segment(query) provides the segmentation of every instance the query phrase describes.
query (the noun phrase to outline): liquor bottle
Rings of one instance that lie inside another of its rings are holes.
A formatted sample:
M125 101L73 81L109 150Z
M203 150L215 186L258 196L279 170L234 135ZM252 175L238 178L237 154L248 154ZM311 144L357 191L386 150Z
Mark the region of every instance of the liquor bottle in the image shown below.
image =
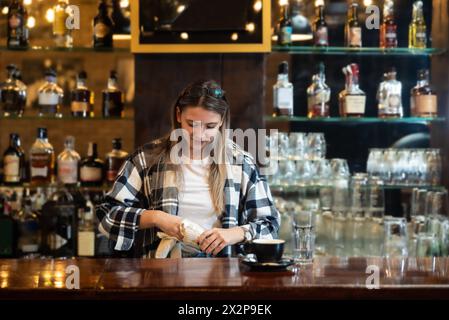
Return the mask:
M293 83L289 82L288 75L288 63L284 60L279 66L279 70L277 79L277 83L273 87L273 102L275 115L280 116L293 116Z
M380 48L396 48L398 44L397 35L397 24L395 23L394 12L394 2L391 0L386 0L384 4L383 16L383 20L382 24L380 28Z
M121 167L125 161L128 156L128 153L122 149L122 142L120 138L115 138L112 142L112 148L113 148L111 152L107 153L106 158L106 179L107 183L112 184L115 180Z
M312 80L312 84L308 87L307 91L308 99L308 118L325 117L329 117L329 104L331 92L330 88L326 85L325 80L325 68L324 63L319 63L319 73L313 76Z
M52 181L54 169L55 159L53 146L49 143L46 128L38 128L38 133L37 138L31 148L30 153L30 166L31 184L40 184L51 183Z
M80 180L82 185L87 186L102 186L103 180L104 162L98 158L97 145L96 143L90 142L89 144L87 157L83 159L80 164Z
M45 77L46 83L38 89L38 94L39 116L52 116L61 117L60 108L64 94L62 89L56 84L57 76L56 71L50 69L45 72Z
M351 64L343 68L343 72L346 78L346 83L345 88L339 95L340 115L343 117L362 117L365 112L366 95L359 87L359 66L356 64Z
M38 253L41 240L40 233L40 214L37 212L32 210L32 201L30 195L30 191L28 188L24 190L24 195L22 198L22 207L17 215L17 219L19 234L18 244L19 254L28 258L35 257Z
M107 88L102 92L102 103L103 117L115 117L120 118L124 116L124 95L118 86L117 73L116 71L112 70L109 77L108 82Z
M81 71L77 77L76 87L71 93L71 110L72 116L85 118L94 116L93 110L94 100L94 93L90 90L88 88L86 84L87 77L87 73L85 71Z
M17 223L10 214L10 209L6 197L0 194L0 258L12 258L16 256L17 252L17 244L18 236Z
M94 216L92 211L90 207L86 206L85 208L79 208L78 215L79 215L78 232L78 256L91 257L95 255L95 231Z
M3 169L4 173L3 178L3 182L6 184L20 184L24 182L25 178L25 154L21 146L21 141L19 135L13 132L10 136L10 144L4 153L3 158Z
M27 48L29 43L29 33L27 25L28 14L22 0L13 0L9 6L8 10L7 37L7 44L8 48L13 49L20 49Z
M17 79L17 69L15 65L11 64L7 66L7 71L8 77L6 81L0 85L0 100L2 108L3 114L6 117L11 116L15 116L22 117L25 107L27 94L26 91L26 87L21 81Z
M403 116L402 97L402 83L396 79L396 72L395 68L391 68L391 70L384 74L384 81L380 83L377 94L378 104L378 113L379 117L384 118L395 118Z
M70 16L69 7L69 0L58 0L58 2L53 8L54 15L53 28L53 33L56 47L63 48L73 48L73 43L72 30L66 26L66 22Z
M328 38L328 29L327 24L324 17L324 6L320 5L316 7L316 17L314 22L313 29L314 44L315 46L326 47L329 45Z
M413 5L412 21L409 26L409 48L416 48L423 49L427 47L427 42L426 25L423 13L423 1L415 1Z
M288 4L283 6L282 7L282 15L279 21L278 30L278 44L283 46L287 45L291 45L292 41L292 22L289 13L289 8Z
M361 26L358 21L358 4L354 2L351 5L348 11L348 16L347 21L345 27L345 47L362 47L362 30Z
M58 155L57 160L57 178L60 183L67 185L72 185L78 183L79 169L80 156L75 150L75 139L72 135L65 138L65 149Z
M113 23L111 18L109 17L107 4L105 0L101 0L98 9L98 13L95 17L93 23L93 44L94 48L113 48Z
M437 105L437 95L429 83L429 71L424 69L418 71L418 79L417 84L411 91L411 112L412 116L419 117L436 117L438 114Z

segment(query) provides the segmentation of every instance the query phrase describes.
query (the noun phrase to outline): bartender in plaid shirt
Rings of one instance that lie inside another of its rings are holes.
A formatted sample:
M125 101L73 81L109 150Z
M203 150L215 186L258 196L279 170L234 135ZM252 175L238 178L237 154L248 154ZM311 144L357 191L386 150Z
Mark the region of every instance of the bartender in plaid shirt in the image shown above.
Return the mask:
M181 225L183 219L188 219L206 230L198 237L197 242L200 249L187 246L182 247L182 257L226 256L235 255L238 251L236 246L256 238L277 239L280 222L280 215L274 205L269 187L252 157L229 139L226 133L230 127L230 108L224 92L215 81L199 81L190 85L182 91L173 107L172 116L173 132L182 130L189 152L178 151L179 139L173 139L173 135L153 141L142 146L129 156L122 167L112 188L107 194L102 204L97 206L96 213L100 223L99 230L109 238L115 251L130 253L126 256L143 257L151 257L160 241L156 232L161 231L170 236L182 240ZM178 156L182 161L173 161L173 155ZM209 154L204 150L213 150Z

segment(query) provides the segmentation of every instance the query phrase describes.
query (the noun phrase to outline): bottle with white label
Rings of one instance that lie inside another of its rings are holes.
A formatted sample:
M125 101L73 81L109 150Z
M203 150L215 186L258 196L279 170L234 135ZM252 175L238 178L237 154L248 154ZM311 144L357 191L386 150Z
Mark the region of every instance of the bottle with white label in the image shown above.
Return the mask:
M279 66L279 70L278 74L277 83L273 87L273 98L274 112L276 116L293 116L293 85L290 81L289 83L288 65L287 61L283 61Z
M377 94L378 104L378 113L379 117L384 118L399 118L403 116L402 97L402 83L396 79L396 69L391 67L390 71L384 74L384 81L380 83Z
M359 87L359 66L356 64L351 64L343 68L343 72L346 78L346 82L345 89L339 93L339 98L340 116L345 117L360 117L364 116L365 112L366 96L364 92Z
M32 200L30 194L30 189L24 189L24 195L22 198L22 207L17 216L19 231L18 248L21 255L25 257L30 258L36 257L39 251L40 241L41 237L40 220L40 215L37 211L33 211L32 206Z
M3 155L3 183L10 185L17 185L23 183L25 178L25 153L21 147L21 143L19 135L13 132L10 136L10 145L6 150Z
M79 163L81 159L79 154L74 150L75 142L75 138L72 136L67 136L64 144L65 148L64 151L59 154L57 160L57 178L59 182L63 184L70 185L77 184L79 179L78 180Z
M31 148L30 153L30 173L31 183L36 185L41 184L51 183L53 179L54 168L55 162L55 156L53 146L49 143L46 128L38 128L38 133L37 138Z
M97 145L96 143L90 142L89 144L87 157L83 159L80 164L80 181L83 186L101 186L103 182L104 172L104 161L98 158Z
M79 217L78 230L78 256L91 257L95 256L95 233L94 218L93 213L90 207L86 206L85 208L80 208L78 212Z
M50 116L61 117L60 109L62 104L62 100L64 95L62 88L58 86L57 81L57 75L56 71L50 69L45 72L45 78L46 82L43 86L39 88L38 93L39 116Z

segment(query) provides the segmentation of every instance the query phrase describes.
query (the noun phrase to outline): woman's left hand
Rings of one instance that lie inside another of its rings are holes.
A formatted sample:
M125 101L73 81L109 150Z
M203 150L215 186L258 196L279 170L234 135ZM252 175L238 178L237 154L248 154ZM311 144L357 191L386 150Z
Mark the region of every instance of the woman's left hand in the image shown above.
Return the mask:
M244 240L244 232L242 228L238 227L234 227L229 229L215 228L208 230L204 232L198 237L197 241L202 251L208 254L212 253L215 257L224 247L238 243Z

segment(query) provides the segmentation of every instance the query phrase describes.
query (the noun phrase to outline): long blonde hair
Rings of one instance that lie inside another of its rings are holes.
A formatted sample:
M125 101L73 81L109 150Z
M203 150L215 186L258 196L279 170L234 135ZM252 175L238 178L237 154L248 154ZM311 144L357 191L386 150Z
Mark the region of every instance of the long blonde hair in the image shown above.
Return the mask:
M215 161L211 161L208 184L209 184L212 203L216 212L220 214L224 211L224 188L227 175L226 164L228 155L227 148L227 131L230 127L230 108L226 98L225 93L220 87L218 83L212 80L205 81L197 81L187 86L178 97L172 108L172 130L180 129L181 125L177 120L177 107L181 112L188 107L201 107L207 110L216 112L221 116L222 124L219 130L218 139L214 139L214 151L219 153L213 155ZM157 164L158 168L160 164L166 164L169 162L171 149L178 142L170 140L169 135L161 139L162 143L155 153L151 160L150 167ZM176 166L177 176L178 178L182 177L178 166ZM158 169L157 175L157 179L161 180L161 173Z

